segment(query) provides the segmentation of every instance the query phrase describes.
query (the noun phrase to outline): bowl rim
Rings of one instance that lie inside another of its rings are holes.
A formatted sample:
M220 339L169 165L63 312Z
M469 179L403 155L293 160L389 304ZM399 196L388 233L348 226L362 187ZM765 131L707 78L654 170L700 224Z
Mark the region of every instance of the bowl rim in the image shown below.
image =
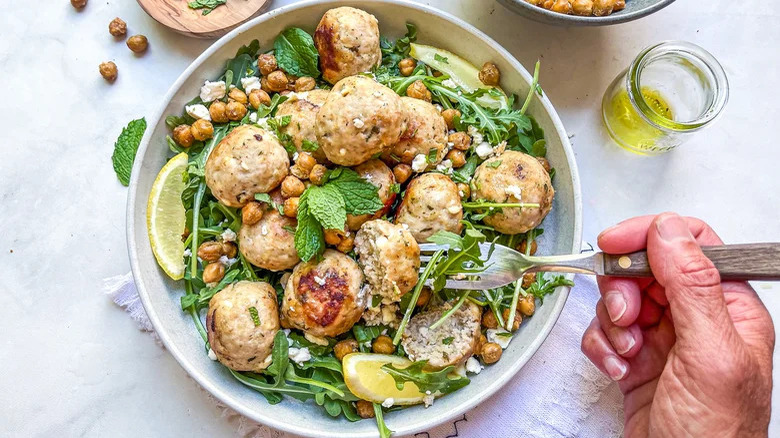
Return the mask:
M135 216L146 212L136 211L139 178L143 160L137 158L133 166L127 201L126 218L128 252L132 272L141 302L159 338L181 367L204 389L220 401L243 416L278 430L303 436L320 437L352 437L375 436L362 434L346 434L342 431L317 431L249 409L233 398L230 392L222 389L206 374L201 374L177 346L162 323L150 302L150 296L143 280L135 238ZM400 425L393 428L398 435L412 434L435 427L464 413L495 394L528 362L548 336L558 319L568 297L570 287L560 287L561 297L555 302L549 318L545 322L538 336L527 348L531 353L513 364L507 372L497 376L466 402L449 412L443 412L423 426L407 427ZM160 105L149 120L158 125L169 103L195 70L210 58L215 52L247 30L275 17L295 10L326 4L343 5L344 0L306 0L270 10L242 24L212 44L187 67L171 86L164 96ZM574 208L572 252L580 252L582 242L582 201L579 174L572 148L562 123L546 94L542 96L536 96L548 114L559 138L570 170ZM455 16L427 5L406 0L360 0L365 5L378 4L398 5L436 16L454 24L497 51L530 85L533 78L517 59L493 39L472 25ZM135 157L143 157L150 144L154 129L147 129ZM146 207L146 201L139 204Z
M668 6L676 0L660 0L642 9L628 12L624 14L619 12L604 16L583 16L558 13L528 3L524 0L500 0L500 2L506 5L511 10L510 4L517 5L522 8L524 8L530 13L525 17L531 19L543 17L543 22L553 24L574 24L594 26L616 24L632 21L652 14Z

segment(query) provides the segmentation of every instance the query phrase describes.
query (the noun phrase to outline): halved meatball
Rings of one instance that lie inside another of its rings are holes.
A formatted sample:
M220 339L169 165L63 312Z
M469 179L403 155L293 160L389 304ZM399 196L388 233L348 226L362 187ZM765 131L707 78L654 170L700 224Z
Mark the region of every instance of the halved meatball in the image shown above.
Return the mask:
M355 250L358 256L358 261L369 285L371 294L375 296L381 296L384 303L387 304L400 301L402 295L413 289L418 280L418 271L420 267L420 249L412 234L401 225L396 225L384 220L372 220L362 225L355 238Z
M278 312L276 291L269 283L242 281L227 286L210 299L206 322L209 343L219 362L234 370L258 372L268 367L271 361L274 336L280 327Z
M300 93L295 93L294 97L287 100L279 105L276 114L277 117L290 116L290 123L280 129L284 133L290 135L293 143L300 153L303 149L303 141L306 140L316 143L317 139L315 129L316 115L320 108L327 98L329 91L321 89L317 89L306 92ZM310 152L315 159L322 164L327 162L325 155L320 147L316 151Z
M504 208L498 213L485 217L483 221L501 233L510 234L524 233L538 226L551 209L554 196L554 191L549 174L535 157L517 151L505 151L502 155L488 159L477 168L472 183L471 200L483 199L491 202L506 203L537 203L541 206L537 208Z
M467 301L435 329L428 329L431 325L438 321L446 311L452 309L452 305L448 303L436 308L418 314L412 317L402 337L402 344L410 360L415 361L428 360L427 368L436 370L463 363L474 354L480 334L480 322L481 312L479 306ZM445 343L445 338L450 341Z
M289 158L285 150L273 134L261 128L251 125L241 125L230 132L213 150L207 160L205 168L205 180L213 195L224 205L237 208L241 207L253 199L256 193L266 193L278 186L288 173L290 164Z
M437 173L426 173L417 177L410 182L407 188L402 202L398 209L395 220L396 224L406 225L417 241L421 243L426 242L428 238L440 230L449 231L460 234L463 211L457 186L448 176Z
M252 225L242 224L238 234L238 244L241 254L252 264L261 268L273 271L280 271L293 268L300 260L294 244L294 232L290 231L295 229L297 225L297 219L283 216L274 208L267 207L260 221Z
M336 336L349 330L360 319L366 306L367 294L362 288L363 282L363 274L355 261L338 251L326 250L319 262L315 260L298 264L287 282L281 310L286 325L299 329L310 335L318 337Z
M386 155L392 154L400 159L403 163L410 164L417 155L421 154L427 157L431 150L436 150L436 160L428 165L428 169L432 169L442 161L447 151L447 128L446 123L440 112L430 103L423 100L405 96L401 98L403 107L408 117L407 126L397 143Z
M361 225L373 217L375 218L380 217L388 211L394 202L396 195L392 190L395 180L394 174L390 168L380 160L374 159L356 166L354 169L360 176L378 188L378 197L384 206L372 215L368 214L356 216L348 214L346 223L348 228L353 231L359 229Z
M358 73L370 71L381 63L380 37L377 19L372 15L362 10L349 7L339 7L328 11L324 14L316 29L314 36L314 42L319 54L322 73L325 80L333 84L344 78Z
M317 114L315 128L319 146L330 161L343 166L354 166L362 163L383 152L396 143L406 128L406 115L402 108L400 97L391 89L366 76L352 76L341 80L333 88Z

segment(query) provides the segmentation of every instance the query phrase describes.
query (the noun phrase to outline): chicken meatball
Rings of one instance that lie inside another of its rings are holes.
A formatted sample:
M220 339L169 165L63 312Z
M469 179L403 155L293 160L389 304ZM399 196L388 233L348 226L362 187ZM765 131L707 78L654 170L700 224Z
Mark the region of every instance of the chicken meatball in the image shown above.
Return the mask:
M351 76L340 81L335 85L317 114L315 128L318 144L328 159L334 163L345 166L354 166L360 164L385 151L397 142L406 128L406 115L402 110L401 98L389 88L366 76Z
M349 7L339 7L328 11L324 14L316 29L314 36L314 42L319 54L322 73L325 80L333 84L344 78L358 73L370 71L381 64L380 38L377 18L362 10Z
M383 220L372 220L364 224L357 233L355 240L355 250L358 256L358 261L369 285L371 294L377 296L381 296L384 303L388 304L400 301L401 296L414 288L418 280L418 273L420 266L420 248L411 233L401 225L396 225Z
M479 306L467 301L435 329L428 328L434 323L440 319L446 311L452 309L452 305L448 302L441 306L418 314L412 317L402 337L401 343L410 360L414 361L427 360L429 369L438 370L451 365L460 365L473 355L481 334L480 327L481 312ZM449 342L444 341L449 338Z
M498 213L485 217L483 221L500 232L506 234L524 233L538 226L551 209L554 196L554 191L549 174L535 157L516 151L505 151L502 155L484 161L476 170L472 185L476 189L471 192L471 199L503 203L537 203L541 206L537 208L504 208Z
M205 180L213 195L225 206L237 208L243 206L253 199L255 194L268 192L278 186L288 173L290 163L287 153L274 135L270 132L252 125L238 126L216 146L208 157L205 168Z
M258 372L268 367L271 362L274 337L280 327L278 312L276 290L266 282L241 281L227 286L210 299L206 322L209 344L220 363L234 370Z
M290 115L290 123L280 130L284 133L290 135L293 143L300 153L303 149L303 143L305 139L316 144L317 140L315 129L316 114L328 96L329 90L316 89L307 92L299 93L295 93L295 97L287 100L279 105L276 115L278 117ZM309 151L315 159L321 163L325 163L327 160L324 153L320 147L316 151Z
M275 208L267 207L259 221L253 225L242 224L238 234L238 244L241 254L254 266L273 271L280 271L293 268L300 260L294 244L294 232L290 231L295 229L297 225L297 220L280 214Z
M457 186L448 176L437 173L425 173L412 180L407 187L403 200L397 211L395 223L405 225L418 242L426 242L430 236L441 230L460 233L463 211Z
M349 330L361 317L366 306L367 295L363 287L363 275L357 263L346 255L334 250L326 250L319 262L315 260L298 264L287 282L282 303L282 315L286 325L302 330L308 335L317 337L336 336Z
M427 156L432 149L436 149L436 160L428 165L429 171L442 161L447 151L446 147L447 141L447 125L441 113L430 103L423 100L407 97L401 97L403 107L408 119L406 129L401 136L399 141L390 151L387 155L391 153L400 159L404 164L411 164L414 158L420 154Z
M368 214L356 216L348 214L346 223L349 230L357 230L367 221L373 217L376 218L380 217L388 211L394 202L396 195L392 189L395 182L395 178L391 169L381 161L377 159L373 159L353 168L359 175L378 188L378 196L384 207L380 209L372 215Z

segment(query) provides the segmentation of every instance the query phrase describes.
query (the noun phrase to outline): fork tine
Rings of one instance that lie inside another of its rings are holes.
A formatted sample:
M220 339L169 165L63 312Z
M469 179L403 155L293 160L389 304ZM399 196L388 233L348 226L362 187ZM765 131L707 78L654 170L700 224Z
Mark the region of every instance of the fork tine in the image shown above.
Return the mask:
M423 244L419 244L419 246L421 253L432 253L439 250L448 250L449 246L445 245L441 245L430 243L421 243Z

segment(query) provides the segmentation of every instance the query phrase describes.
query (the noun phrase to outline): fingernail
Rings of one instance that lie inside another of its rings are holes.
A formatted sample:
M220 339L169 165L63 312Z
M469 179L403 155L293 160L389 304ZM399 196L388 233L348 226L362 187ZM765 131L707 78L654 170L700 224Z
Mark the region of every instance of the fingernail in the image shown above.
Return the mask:
M611 320L615 322L621 318L624 314L627 308L627 304L621 292L617 291L610 291L605 294L604 299L605 305Z
M614 381L618 381L624 378L627 372L627 365L623 361L618 358L614 356L608 356L604 362L604 367L609 377Z
M628 330L620 328L614 328L612 335L612 340L618 354L622 355L626 353L632 349L636 342L631 332Z
M691 239L693 238L689 230L688 225L683 218L675 214L668 214L660 217L656 222L656 227L661 238L668 242L673 241L680 238Z

